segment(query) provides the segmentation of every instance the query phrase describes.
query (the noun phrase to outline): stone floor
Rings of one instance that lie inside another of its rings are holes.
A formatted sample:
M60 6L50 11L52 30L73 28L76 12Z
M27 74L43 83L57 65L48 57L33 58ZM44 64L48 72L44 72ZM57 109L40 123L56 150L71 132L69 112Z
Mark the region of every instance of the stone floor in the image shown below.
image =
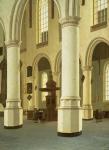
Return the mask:
M23 128L19 129L11 129L11 130L3 128L3 118L0 118L0 150L109 150L109 119L104 119L103 122L98 122L97 124L95 120L91 121L84 121L83 124L83 134L80 136L71 138L59 137L57 135L56 131L56 127L57 123L55 122L38 123L34 123L34 121L30 121L24 120L24 124Z

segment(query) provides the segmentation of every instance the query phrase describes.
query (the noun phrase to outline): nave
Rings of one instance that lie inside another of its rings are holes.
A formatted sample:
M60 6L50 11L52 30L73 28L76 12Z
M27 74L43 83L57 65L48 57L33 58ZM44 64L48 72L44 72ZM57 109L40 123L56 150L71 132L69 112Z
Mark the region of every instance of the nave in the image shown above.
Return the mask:
M72 138L66 137L61 137L57 136L56 130L57 122L55 122L35 123L35 122L31 120L26 120L28 119L24 118L24 127L20 129L8 130L4 129L3 126L3 118L0 118L0 150L46 150L109 150L109 119L103 119L103 121L99 122L94 121L96 120L88 121L83 121L83 134L80 136Z

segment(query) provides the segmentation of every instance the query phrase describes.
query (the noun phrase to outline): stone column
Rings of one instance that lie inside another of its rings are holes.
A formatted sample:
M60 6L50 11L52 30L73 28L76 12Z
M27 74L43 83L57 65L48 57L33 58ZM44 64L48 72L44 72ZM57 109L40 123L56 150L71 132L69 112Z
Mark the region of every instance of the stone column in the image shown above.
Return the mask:
M18 41L11 41L7 43L6 42L7 48L7 94L6 107L4 111L4 127L7 128L18 128L22 126L23 122L23 111L21 106L20 93L20 42Z
M84 77L83 86L83 119L84 119L88 120L93 119L93 111L92 107L91 94L91 86L92 72L92 67L88 66L87 66L83 68L83 74L85 78Z
M82 111L80 107L79 87L79 26L78 28L79 17L68 17L70 18L63 19L61 20L62 28L62 88L62 93L61 97L60 106L58 110L58 135L61 136L76 136L81 134L82 132Z

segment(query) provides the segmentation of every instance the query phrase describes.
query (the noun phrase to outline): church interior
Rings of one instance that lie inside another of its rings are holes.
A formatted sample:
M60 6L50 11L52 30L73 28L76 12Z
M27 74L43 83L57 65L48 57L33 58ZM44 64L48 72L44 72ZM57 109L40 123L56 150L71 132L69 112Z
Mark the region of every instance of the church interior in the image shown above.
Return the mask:
M109 67L109 36L108 32L109 28L109 5L108 0L10 0L1 0L0 3L0 144L1 150L69 150L73 149L74 150L109 150L109 144L108 140L109 136Z

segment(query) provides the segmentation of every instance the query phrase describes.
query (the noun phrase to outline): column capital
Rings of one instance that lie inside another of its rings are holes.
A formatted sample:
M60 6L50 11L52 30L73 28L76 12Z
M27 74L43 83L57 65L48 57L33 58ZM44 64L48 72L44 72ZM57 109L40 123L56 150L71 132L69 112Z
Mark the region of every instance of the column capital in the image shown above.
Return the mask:
M68 16L70 17L60 18L60 20L59 21L62 26L62 27L71 26L78 26L80 18L81 17L74 16L76 17L72 17Z
M82 70L85 71L92 71L93 67L94 66L83 66Z
M9 47L7 48L12 47L20 47L20 46L22 42L17 40L11 40L9 41L5 41L6 47Z

